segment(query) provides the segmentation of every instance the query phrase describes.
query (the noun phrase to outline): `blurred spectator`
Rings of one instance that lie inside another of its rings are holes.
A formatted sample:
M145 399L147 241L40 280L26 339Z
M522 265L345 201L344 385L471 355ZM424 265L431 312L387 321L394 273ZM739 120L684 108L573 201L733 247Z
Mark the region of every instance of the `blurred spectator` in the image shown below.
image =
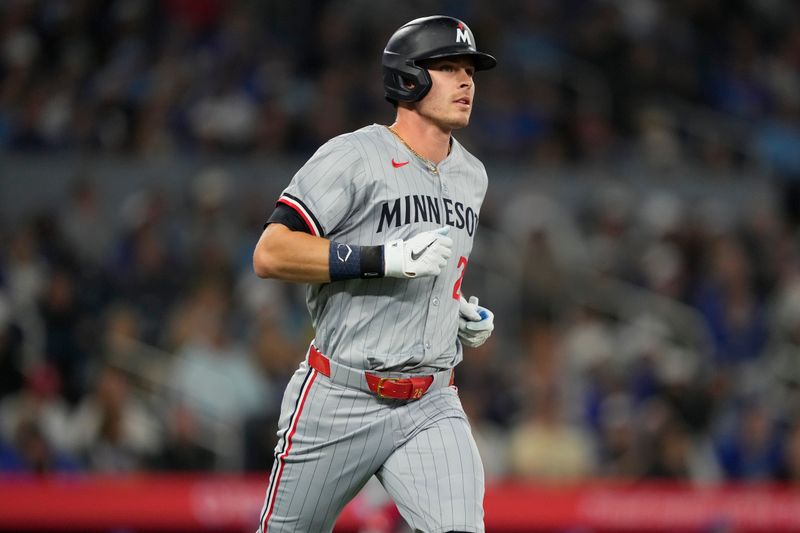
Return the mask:
M153 413L148 410L132 391L125 373L112 366L106 366L99 371L92 392L84 397L76 409L69 423L71 449L93 470L109 472L122 472L142 469L159 450L163 437L159 422Z
M541 383L530 402L529 412L524 420L512 429L509 438L509 456L510 472L529 480L561 482L585 478L594 472L594 460L587 436L581 429L563 420L557 391L553 385Z
M141 337L147 343L156 344L165 333L163 328L172 304L186 283L181 271L172 237L171 228L167 227L165 199L156 192L138 192L128 197L122 207L122 213L126 225L125 232L119 240L113 285L116 296L134 305L141 314Z
M15 441L20 455L27 471L39 474L46 474L61 471L77 471L80 467L79 463L64 452L56 448L47 439L35 420L24 420L18 427Z
M189 112L191 128L193 136L202 142L202 146L206 149L235 152L245 151L253 146L256 131L257 107L250 97L235 84L236 79L229 78L216 81L222 86L200 99Z
M601 319L600 315L587 308L576 309L570 323L563 336L563 357L563 361L559 361L558 373L549 380L565 380L564 389L565 410L571 420L583 420L596 427L600 404L603 398L615 390L619 377L617 369L620 362L614 360L615 345L612 326ZM555 329L557 324L549 327Z
M264 378L259 376L249 353L229 336L227 322L229 304L222 285L212 280L199 286L181 313L183 331L179 333L181 340L175 361L167 380L175 388L175 405L185 407L197 422L221 462L220 466L241 467L244 442L231 436L240 436L244 421L264 408L268 393Z
M159 453L153 457L151 464L154 469L169 471L207 471L213 469L216 461L214 452L202 444L202 438L197 427L197 422L192 412L185 407L179 405L169 411L167 418L167 425L165 441Z
M800 101L795 94L786 99L779 102L779 109L775 116L763 122L760 126L755 137L755 145L763 161L770 169L780 188L783 211L791 228L796 230L800 221ZM792 75L798 78L796 71Z
M715 345L714 357L718 362L728 364L751 360L761 355L767 339L767 328L763 305L760 296L755 292L749 259L736 237L722 237L715 242L707 252L708 270L707 277L699 284L695 298L695 304L707 321Z
M507 372L506 366L511 365L516 366L516 362L504 356L499 346L499 341L491 340L476 348L465 351L463 362L459 365L455 374L455 383L461 390L462 395L469 394L481 400L473 405L474 409L473 414L478 418L506 428L518 409L518 400L513 396L517 392L514 388L514 384Z
M782 461L783 468L781 478L794 484L800 483L800 423L796 423L790 429L784 443Z
M45 331L45 352L47 361L57 368L63 381L63 394L71 402L76 402L85 391L88 356L83 336L88 332L84 331L86 316L77 280L73 273L65 269L59 269L52 272L41 301L40 311Z
M4 440L0 439L0 472L17 472L24 471L25 467L24 463L18 452L10 443L6 443Z
M60 395L60 376L54 367L41 364L27 371L25 387L21 391L0 398L0 436L7 442L15 442L23 425L30 422L35 426L25 429L26 436L38 435L54 449L64 451L69 445L69 407Z
M623 393L618 393L606 397L600 407L599 420L600 428L598 458L598 472L600 476L616 479L637 479L645 474L645 458L636 425L637 423L632 398Z
M295 370L304 351L307 347L286 335L287 328L279 321L287 319L280 316L272 304L253 315L256 319L254 330L255 335L250 345L254 359L254 371L261 381L262 396L256 410L248 414L244 423L244 466L246 470L261 471L271 466L278 437L276 430L283 392L283 385ZM281 286L276 283L273 287Z
M598 189L596 197L592 198L586 214L587 220L587 225L592 233L588 237L586 246L589 250L594 268L610 275L631 278L633 274L625 270L630 267L627 258L632 251L632 232L634 209L632 192L622 185L613 182L609 183Z
M646 477L660 479L687 480L691 478L691 440L688 432L684 426L677 421L670 421L654 435L654 440L650 443L651 455L649 463L649 467L645 473Z
M21 331L22 353L23 363L27 363L35 358L41 358L45 351L43 325L38 306L48 280L48 265L40 252L38 240L31 224L20 225L19 229L10 235L8 249L3 251L4 263L3 271L8 309Z
M644 472L645 477L661 479L684 480L699 483L718 480L717 466L713 452L706 443L693 437L685 423L679 418L672 407L660 398L654 397L642 406L640 418L644 427L641 436L646 453L646 466Z
M506 431L494 421L480 416L481 396L466 389L460 389L459 394L461 402L470 422L471 431L480 455L486 481L491 484L513 474L508 465L508 436Z
M488 481L500 479L509 474L507 451L508 447L507 429L518 409L517 400L512 396L515 392L507 376L504 372L503 365L514 364L502 355L498 347L497 338L490 337L488 341L479 347L466 350L463 361L455 370L455 381L464 410L469 419L471 428L483 463L485 476Z
M231 260L239 250L238 230L235 224L235 219L227 208L230 201L231 176L223 168L208 168L199 173L192 183L191 198L191 211L188 218L182 226L183 234L181 238L182 244L203 260L194 266L198 277L218 277L228 279L233 278L233 266Z
M163 393L162 388L168 368L171 363L171 354L148 345L142 340L142 315L137 309L124 302L110 303L105 316L103 341L100 347L102 361L112 365L126 373L130 381L146 396L156 399Z
M780 433L767 407L758 399L746 399L736 413L735 423L734 427L726 430L719 436L717 443L717 452L721 466L729 479L746 480L755 481L773 479L777 476L781 463Z
M110 249L113 228L106 223L107 216L102 210L100 194L95 183L86 179L78 179L73 186L70 199L61 215L60 226L64 234L67 243L81 262L94 268L100 268L107 259Z
M11 237L6 258L5 273L8 295L15 310L24 313L30 312L35 305L45 288L47 272L47 266L40 252L34 228L30 225L20 226Z
M15 323L9 300L0 289L0 400L8 395L16 392L21 388L24 380L23 375L23 333L19 326Z
M769 388L769 397L772 404L782 406L782 412L786 414L800 413L800 280L791 278L777 288L778 297L775 303L773 320L774 334L773 341L766 351L767 356L762 366L756 368L756 372L762 372L767 381L765 386Z

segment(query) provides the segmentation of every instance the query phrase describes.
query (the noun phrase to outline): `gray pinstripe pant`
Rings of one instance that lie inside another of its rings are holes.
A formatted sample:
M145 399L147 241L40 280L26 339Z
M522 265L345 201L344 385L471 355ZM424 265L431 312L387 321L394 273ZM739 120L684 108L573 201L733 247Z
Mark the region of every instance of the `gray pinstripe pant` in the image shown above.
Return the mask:
M452 531L483 532L484 473L480 458L465 415L454 387L444 387L430 392L417 401L404 402L380 399L369 393L335 384L303 362L290 381L283 399L276 456L260 518L258 533L293 532L329 532L345 504L354 497L372 475L376 475L396 503L402 515L414 529L430 533Z

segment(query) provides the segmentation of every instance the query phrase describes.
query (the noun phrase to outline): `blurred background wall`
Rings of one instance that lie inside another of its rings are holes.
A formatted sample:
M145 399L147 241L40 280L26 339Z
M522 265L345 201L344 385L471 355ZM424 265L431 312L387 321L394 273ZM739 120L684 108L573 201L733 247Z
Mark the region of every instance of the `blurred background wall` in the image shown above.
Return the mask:
M413 18L438 12L463 18L500 66L476 77L477 97L471 124L455 136L486 163L491 181L463 290L496 311L497 327L490 343L468 353L455 376L491 482L512 478L542 483L582 480L688 480L692 482L800 481L800 248L800 5L790 0L541 0L533 2L428 1L392 2L344 1L273 2L196 0L6 0L0 11L0 471L14 472L269 471L281 391L312 337L302 286L259 280L251 272L251 252L280 191L315 149L331 137L373 122L391 124L393 109L383 99L379 56L391 31Z

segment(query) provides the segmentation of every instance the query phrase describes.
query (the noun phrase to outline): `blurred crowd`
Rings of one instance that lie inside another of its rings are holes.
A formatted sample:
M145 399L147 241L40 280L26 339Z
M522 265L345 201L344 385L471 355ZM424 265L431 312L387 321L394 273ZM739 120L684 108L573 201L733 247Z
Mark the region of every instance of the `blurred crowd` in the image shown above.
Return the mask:
M483 159L553 168L579 164L619 166L635 156L654 169L687 161L711 176L756 164L775 175L779 201L749 201L744 209L610 183L578 203L552 197L520 182L515 192L490 188L465 289L495 310L499 329L485 346L467 352L455 376L490 479L510 477L557 482L585 479L800 480L800 55L800 6L790 1L590 1L377 3L364 1L240 2L175 0L55 1L11 0L0 4L0 148L11 154L73 153L183 157L199 154L305 156L332 136L374 122L390 122L391 107L383 101L378 60L386 38L397 26L421 13L448 12L468 20L482 48L499 57L500 68L478 78L478 100L471 127L457 135ZM130 192L112 219L103 210L105 176L78 176L59 203L0 220L0 471L267 470L271 464L281 393L313 337L300 285L260 280L251 271L251 253L273 202L241 191L223 165L198 172L183 195L152 189ZM512 285L519 301L490 292L492 273Z
M10 0L0 5L0 146L16 150L83 150L151 155L182 153L306 153L336 134L390 118L383 98L379 60L385 41L399 25L421 14L445 12L469 21L481 47L499 57L498 70L479 76L473 124L461 137L496 157L555 164L564 161L613 161L641 156L663 165L686 158L724 169L760 156L798 182L800 158L792 147L800 137L800 27L800 6L790 0L541 0L534 2L427 1L311 0L298 3L208 0L41 0Z

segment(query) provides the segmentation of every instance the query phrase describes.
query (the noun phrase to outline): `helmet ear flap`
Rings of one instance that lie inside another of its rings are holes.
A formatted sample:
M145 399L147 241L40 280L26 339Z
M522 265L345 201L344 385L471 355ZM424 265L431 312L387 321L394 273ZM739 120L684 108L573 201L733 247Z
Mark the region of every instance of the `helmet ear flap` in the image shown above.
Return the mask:
M413 65L404 65L399 68L384 67L384 83L386 99L390 101L401 101L412 102L422 99L430 89L432 81L426 69Z
M419 73L418 80L419 80L415 89L415 101L420 100L429 92L432 86L432 80L427 70L423 68L418 68Z

